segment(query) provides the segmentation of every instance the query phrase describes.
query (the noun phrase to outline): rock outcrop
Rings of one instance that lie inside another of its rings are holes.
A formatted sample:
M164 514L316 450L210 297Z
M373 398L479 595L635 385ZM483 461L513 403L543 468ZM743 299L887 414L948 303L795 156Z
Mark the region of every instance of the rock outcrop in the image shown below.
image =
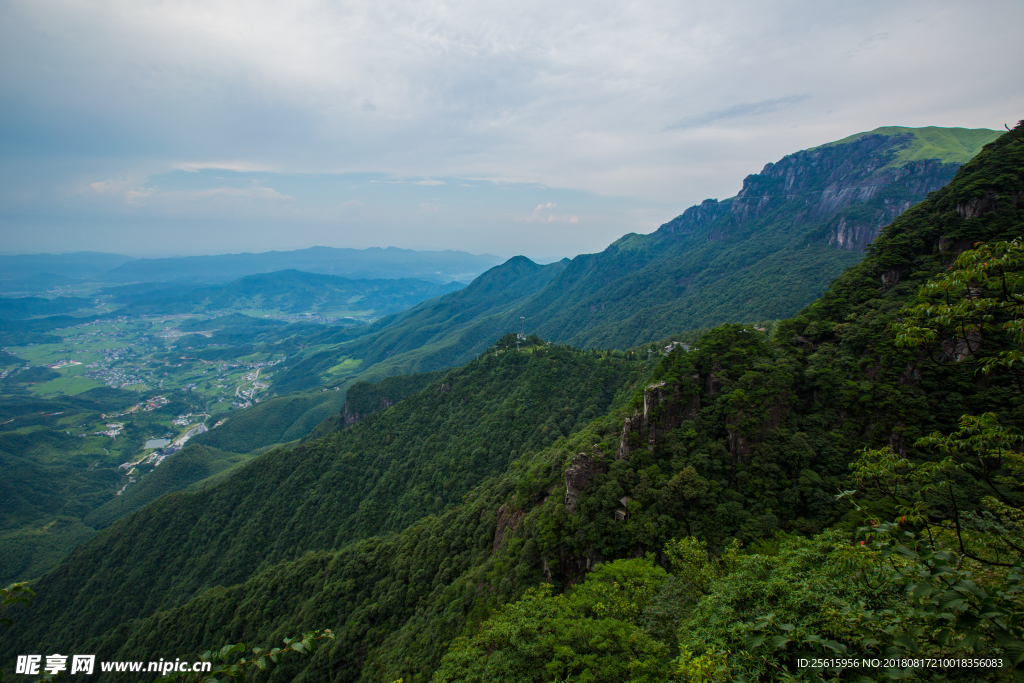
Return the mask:
M697 233L711 243L728 238L743 223L780 210L790 214L793 228L822 226L821 237L830 245L847 251L862 252L880 233L881 229L916 203L948 183L959 168L958 163L942 163L938 158L904 163L891 163L898 151L914 137L912 133L896 135L867 134L848 143L824 146L791 154L777 162L766 164L760 173L747 176L739 193L733 198L721 201L708 199L660 227L659 232L680 237ZM991 210L994 198L972 200L958 209L966 218Z
M580 494L595 475L607 472L607 463L601 454L595 450L593 454L580 453L574 457L565 473L566 491L566 512L573 513L577 508Z
M694 392L685 398L682 394L682 387L678 384L669 386L664 382L657 382L645 388L642 412L637 410L632 417L625 418L616 454L616 460L627 460L631 452L645 443L652 449L664 434L676 428L686 419L692 419L700 410L700 393ZM698 381L698 376L694 376L694 382Z
M497 512L496 529L492 548L492 552L496 554L503 547L503 543L508 531L513 530L524 513L523 510L514 510L506 503L501 506Z
M385 410L393 405L393 402L386 398L382 397L380 403L378 410L358 412L354 410L350 407L350 402L346 401L342 408L341 414L345 428L349 427L364 418L380 410Z

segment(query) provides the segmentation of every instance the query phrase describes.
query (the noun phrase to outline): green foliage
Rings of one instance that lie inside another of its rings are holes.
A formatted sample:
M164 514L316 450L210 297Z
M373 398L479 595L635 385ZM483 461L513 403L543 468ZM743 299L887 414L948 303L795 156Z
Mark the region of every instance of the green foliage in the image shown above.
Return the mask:
M706 542L691 536L681 539L672 539L665 546L664 551L673 574L691 593L694 599L709 592L712 582L721 575L722 571L717 560L709 555ZM734 543L730 548L731 553L735 554L738 544Z
M1022 594L1024 511L1024 462L1019 451L1024 438L1016 427L1001 425L996 413L961 416L958 429L948 435L936 432L918 439L914 446L937 453L938 457L904 458L891 448L865 449L852 465L854 483L874 495L855 507L870 522L859 531L881 561L860 561L861 574L869 584L897 586L906 597L906 618L900 623L885 614L867 615L852 638L859 650L918 656L941 656L953 649L1002 660L1004 667L1024 671L1024 601ZM892 326L898 331L897 344L912 348L929 347L944 334L951 334L954 345L974 343L952 360L964 362L981 355L982 340L988 348L978 364L987 375L996 370L1015 375L1017 360L1004 346L1020 347L1021 339L1016 327L1020 307L1015 293L1023 266L1019 241L978 246L961 254L951 268L920 287L921 303L904 310L908 317ZM991 332L996 322L1011 333L996 343ZM977 510L977 486L986 491ZM893 513L898 516L892 521L877 521ZM840 497L851 497L856 491L845 491Z
M309 655L316 651L319 641L326 639L334 640L335 636L329 628L322 631L310 631L295 637L287 637L283 639L284 647L276 647L269 649L254 647L247 656L245 643L228 644L215 651L207 651L199 656L199 661L211 663L210 672L178 672L155 679L159 683L244 683L246 676L256 672L266 672L277 666L287 655L294 653Z
M11 584L6 589L0 589L0 611L14 604L27 604L35 594L29 587L28 583L24 582ZM13 622L9 617L0 618L0 624L9 627Z
M35 594L29 587L27 583L15 583L4 589L0 589L0 612L14 604L27 604ZM0 618L0 624L8 628L13 622L13 620L5 616ZM4 673L0 669L0 682L4 677Z
M823 670L797 666L797 659L813 657L852 657L862 652L850 645L850 637L865 621L874 624L876 614L897 623L907 614L898 590L890 585L879 591L861 581L851 580L851 556L865 555L868 551L850 548L847 534L830 530L811 539L783 536L774 555L733 553L723 574L709 585L709 591L678 627L680 657L675 661L680 680L723 680L740 676L750 680L819 680ZM855 679L864 672L848 668L846 673ZM839 670L828 667L832 675Z
M903 311L905 317L892 327L897 334L897 345L907 347L924 347L935 362L957 362L968 360L978 363L986 375L998 369L1011 372L1019 388L1024 389L1024 264L1024 243L1019 239L981 245L961 253L947 272L939 274L922 287L919 294L920 303Z
M601 566L570 596L553 596L549 585L527 591L521 600L503 608L484 623L475 635L455 640L433 678L434 683L490 681L583 682L662 681L667 670L667 647L634 624L668 576L664 571L643 560L627 560Z

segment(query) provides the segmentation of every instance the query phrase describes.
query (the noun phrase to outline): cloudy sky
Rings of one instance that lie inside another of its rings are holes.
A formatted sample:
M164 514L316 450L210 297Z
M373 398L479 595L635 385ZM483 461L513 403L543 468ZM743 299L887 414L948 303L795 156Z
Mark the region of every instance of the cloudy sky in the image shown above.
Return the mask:
M733 196L746 176L788 153L884 125L1002 128L1024 117L1024 50L1019 49L1024 2L876 1L680 2L385 0L366 2L187 0L0 0L0 253L91 250L140 255L216 253L325 246L451 249L548 259L601 249L626 232L649 232L703 198Z

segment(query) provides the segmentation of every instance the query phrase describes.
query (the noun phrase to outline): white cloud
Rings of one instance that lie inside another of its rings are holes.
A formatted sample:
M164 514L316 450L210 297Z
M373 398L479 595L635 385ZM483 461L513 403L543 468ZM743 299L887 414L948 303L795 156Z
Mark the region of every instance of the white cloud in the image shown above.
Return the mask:
M575 224L579 222L577 215L551 213L550 210L555 208L557 204L553 202L545 202L537 205L533 212L530 216L516 219L521 222L536 223L562 223Z
M147 186L142 182L132 179L119 180L110 179L88 183L96 195L119 197L127 204L138 205L146 203L160 201L181 202L196 202L226 200L240 200L282 202L294 200L294 197L280 193L272 188L255 184L245 187L217 187L188 190L162 190L155 186Z
M440 209L440 204L434 204L427 202L419 204L420 213L437 213Z
M196 172L209 169L216 170L226 170L238 172L269 172L275 170L272 166L250 161L227 161L223 162L179 162L172 165L173 169L189 172Z
M104 194L119 193L124 191L134 183L129 180L122 180L108 179L108 180L92 182L88 185L98 194Z
M197 190L164 192L161 196L170 199L175 199L179 198L191 201L199 201L222 198L233 199L242 199L266 201L283 201L294 200L293 196L285 195L269 187L253 186L244 188L228 187L222 187Z

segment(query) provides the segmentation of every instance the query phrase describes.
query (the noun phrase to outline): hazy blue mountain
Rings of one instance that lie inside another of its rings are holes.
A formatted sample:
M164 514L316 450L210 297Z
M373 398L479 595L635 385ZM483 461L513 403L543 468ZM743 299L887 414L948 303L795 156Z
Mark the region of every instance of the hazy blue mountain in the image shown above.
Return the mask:
M228 254L219 255L133 260L110 270L103 276L106 281L143 282L180 280L212 283L227 282L249 275L290 269L341 276L351 279L417 278L433 282L468 281L500 261L499 257L447 250L434 252L417 251L392 247L361 249L313 247L296 251Z
M394 279L351 279L339 276L288 270L247 276L223 285L188 287L182 294L158 286L164 283L147 283L105 289L104 293L111 294L113 302L129 304L118 313L131 315L185 313L247 309L276 310L283 313L330 312L350 313L363 318L370 316L377 317L406 309L422 301L462 288L463 284L455 282L441 283L406 278Z
M75 252L64 254L48 254L0 255L0 291L38 291L83 280L100 278L103 273L133 259L127 256L96 252Z

